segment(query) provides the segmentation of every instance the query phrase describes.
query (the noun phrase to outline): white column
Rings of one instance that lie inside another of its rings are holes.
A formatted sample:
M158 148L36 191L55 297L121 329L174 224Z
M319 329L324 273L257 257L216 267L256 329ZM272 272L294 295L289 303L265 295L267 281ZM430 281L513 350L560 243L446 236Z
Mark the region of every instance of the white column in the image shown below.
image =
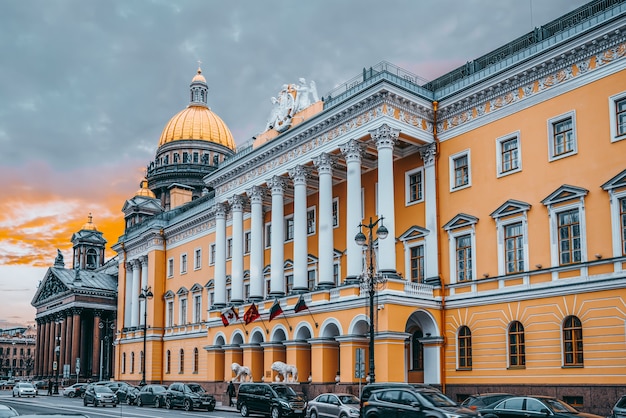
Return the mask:
M379 128L369 131L371 136L376 144L378 152L378 216L384 216L383 224L388 230L388 238L378 240L378 270L382 273L388 272L391 273L396 273L395 210L393 160L393 148L398 137L400 130L391 128L388 124L383 124Z
M217 308L226 306L226 221L226 205L222 203L215 204L216 229L215 234L215 253L214 276L214 304Z
M128 328L132 326L132 313L133 291L132 275L133 269L133 262L125 262L125 295L124 318L124 327Z
M319 222L318 235L318 257L319 255L318 263L319 267L318 276L318 286L327 288L335 286L333 274L334 243L333 236L332 209L332 166L333 162L331 157L328 153L324 153L317 157L314 162L318 170L319 182L319 197L318 218Z
M363 271L363 264L362 248L355 242L355 237L359 230L358 226L362 221L361 174L361 159L363 151L362 147L359 141L353 139L341 147L347 166L347 194L346 235L347 249L347 275L346 280L355 280Z
M243 226L243 209L245 201L243 196L239 195L234 195L230 201L230 205L232 216L232 249L231 272L231 302L235 304L239 304L243 302Z
M140 256L139 260L141 264L141 276L140 291L148 286L148 256ZM146 304L146 299L139 299L140 306L139 319L139 323L142 327L144 324Z
M307 207L307 198L306 183L309 172L306 167L299 165L289 171L289 175L293 179L294 185L294 240L293 244L294 280L294 292L300 292L308 291L308 274L307 270L308 260Z
M285 295L284 270L284 202L285 179L279 176L275 176L268 181L268 186L271 190L272 203L271 214L271 257L270 296L278 297Z
M263 217L263 198L265 190L262 187L254 186L246 192L250 200L251 210L251 238L250 261L250 299L256 301L263 300L263 282L264 256L263 233L264 226Z
M131 260L133 271L132 277L131 300L131 326L136 327L139 325L139 299L138 297L140 293L140 265L139 260Z
M437 252L438 246L438 238L436 184L435 180L436 176L435 169L436 143L433 143L419 148L420 154L424 162L424 190L425 212L425 226L429 232L425 239L425 279L439 277Z

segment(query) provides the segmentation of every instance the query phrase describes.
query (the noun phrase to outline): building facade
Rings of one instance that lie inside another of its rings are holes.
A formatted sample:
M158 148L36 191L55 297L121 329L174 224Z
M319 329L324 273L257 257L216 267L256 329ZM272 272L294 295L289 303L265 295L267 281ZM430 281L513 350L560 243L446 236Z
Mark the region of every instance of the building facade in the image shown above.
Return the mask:
M0 380L10 378L24 380L29 380L33 378L35 351L35 341L36 331L30 327L20 327L0 330Z
M199 70L190 87L192 101L182 113L195 118L175 116L167 125L141 191L123 205L127 231L113 247L119 258L119 321L124 323L117 341L115 376L118 380L159 382L198 381L222 394L240 366L248 368L252 381L273 381L281 378L274 363L282 362L298 370L292 382L310 396L338 387L355 393L367 380L420 382L438 386L455 399L484 390L553 394L588 411L602 412L618 398L626 382L625 330L626 292L626 2L617 0L592 2L430 82L383 61L318 100L314 83L287 84L274 100L266 131L238 149L229 130L207 106L206 81ZM198 161L206 165L203 188L181 177L152 191L154 171L177 172ZM354 240L360 231L366 240Z

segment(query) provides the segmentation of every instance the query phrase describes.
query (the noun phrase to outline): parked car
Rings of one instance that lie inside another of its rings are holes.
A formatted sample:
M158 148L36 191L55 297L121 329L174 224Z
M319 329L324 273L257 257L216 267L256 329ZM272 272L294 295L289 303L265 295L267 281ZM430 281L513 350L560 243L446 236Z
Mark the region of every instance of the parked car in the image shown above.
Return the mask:
M462 418L477 418L481 416L477 411L461 407L439 391L428 388L389 388L372 391L368 400L364 402L361 411L361 415L366 418L381 418L392 417L415 418L429 417L430 418L447 418L451 417Z
M25 382L19 382L14 385L12 391L12 397L35 397L38 393L36 388L31 383Z
M108 387L104 385L91 384L87 386L84 394L83 401L84 406L91 404L95 407L102 405L104 408L107 404L116 407L117 405L117 400L113 391Z
M200 387L200 389L196 386L197 392L191 389L189 385L179 382L175 382L169 386L165 393L165 404L167 409L171 409L175 407L181 407L186 411L190 411L194 409L205 409L208 411L213 411L215 407L216 403L214 396L209 394Z
M0 418L7 418L17 416L20 414L13 407L6 405L4 405L0 404Z
M139 392L136 402L138 407L149 406L154 406L158 408L165 406L165 397L166 387L162 385L153 384L149 384L142 387Z
M437 391L437 389L431 386L425 384L413 383L389 382L381 382L379 383L373 383L365 385L362 389L360 397L360 405L361 417L362 415L362 411L363 403L367 401L372 392L376 390L391 388L399 388L410 389L423 388Z
M513 394L505 393L484 393L482 394L477 394L468 396L467 398L460 403L461 406L473 409L480 409L485 408L489 406L494 403L506 398L514 396Z
M626 395L623 395L617 402L612 409L612 414L611 412L610 418L626 418Z
M127 385L123 385L115 392L116 398L117 396L118 403L125 403L128 405L135 405L140 388L135 386Z
M85 383L77 383L70 386L64 388L62 392L63 396L66 396L71 398L78 397L82 397L87 386L87 384Z
M273 418L284 417L304 417L306 413L307 402L288 385L277 383L242 383L239 387L237 402L237 410L245 417L251 413L268 415Z
M360 409L360 403L359 398L351 394L343 393L325 393L320 395L308 402L307 411L307 416L310 418L324 418L337 417L341 418L358 417Z
M527 418L533 416L550 416L550 418L578 418L582 417L589 418L604 418L597 415L581 412L564 402L555 398L546 396L514 396L502 400L485 408L477 410L482 414L483 418Z

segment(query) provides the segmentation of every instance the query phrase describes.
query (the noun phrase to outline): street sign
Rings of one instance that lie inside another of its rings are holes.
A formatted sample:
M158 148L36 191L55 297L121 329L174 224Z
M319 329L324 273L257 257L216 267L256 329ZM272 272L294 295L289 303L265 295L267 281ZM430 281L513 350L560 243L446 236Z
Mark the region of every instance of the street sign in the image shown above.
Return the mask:
M68 364L64 364L63 367L63 378L65 379L69 379L70 375L70 365Z
M53 364L53 371L56 371L58 367L57 361L54 361Z
M80 370L80 358L76 358L75 371L77 375L79 374Z
M356 350L355 377L356 378L360 379L365 378L365 349L363 348L357 348Z

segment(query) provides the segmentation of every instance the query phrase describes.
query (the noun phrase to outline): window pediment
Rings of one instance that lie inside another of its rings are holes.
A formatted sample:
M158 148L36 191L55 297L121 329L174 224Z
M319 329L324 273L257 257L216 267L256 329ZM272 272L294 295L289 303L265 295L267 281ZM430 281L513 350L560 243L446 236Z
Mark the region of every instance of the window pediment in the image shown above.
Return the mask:
M179 288L179 289L176 293L177 295L182 296L187 295L189 292L187 288L183 286L184 287Z
M400 235L399 240L405 242L421 238L423 238L431 232L427 229L415 225L412 226L406 231Z
M163 298L166 299L173 299L175 296L174 292L172 290L168 290L164 295Z
M190 290L190 292L196 293L198 292L202 292L203 288L199 283L195 283Z
M207 288L213 288L214 286L214 279L210 279L205 286Z
M545 206L548 206L571 200L580 199L584 198L588 194L588 190L580 187L568 185L563 185L541 201Z
M626 188L626 170L623 170L623 171L605 183L601 186L604 190L609 191L610 191L621 188Z
M503 204L493 212L492 212L490 216L495 219L526 212L531 208L530 204L512 199L509 199Z
M468 214L460 213L447 223L443 227L444 230L448 231L460 228L467 227L474 225L478 222L478 218Z

